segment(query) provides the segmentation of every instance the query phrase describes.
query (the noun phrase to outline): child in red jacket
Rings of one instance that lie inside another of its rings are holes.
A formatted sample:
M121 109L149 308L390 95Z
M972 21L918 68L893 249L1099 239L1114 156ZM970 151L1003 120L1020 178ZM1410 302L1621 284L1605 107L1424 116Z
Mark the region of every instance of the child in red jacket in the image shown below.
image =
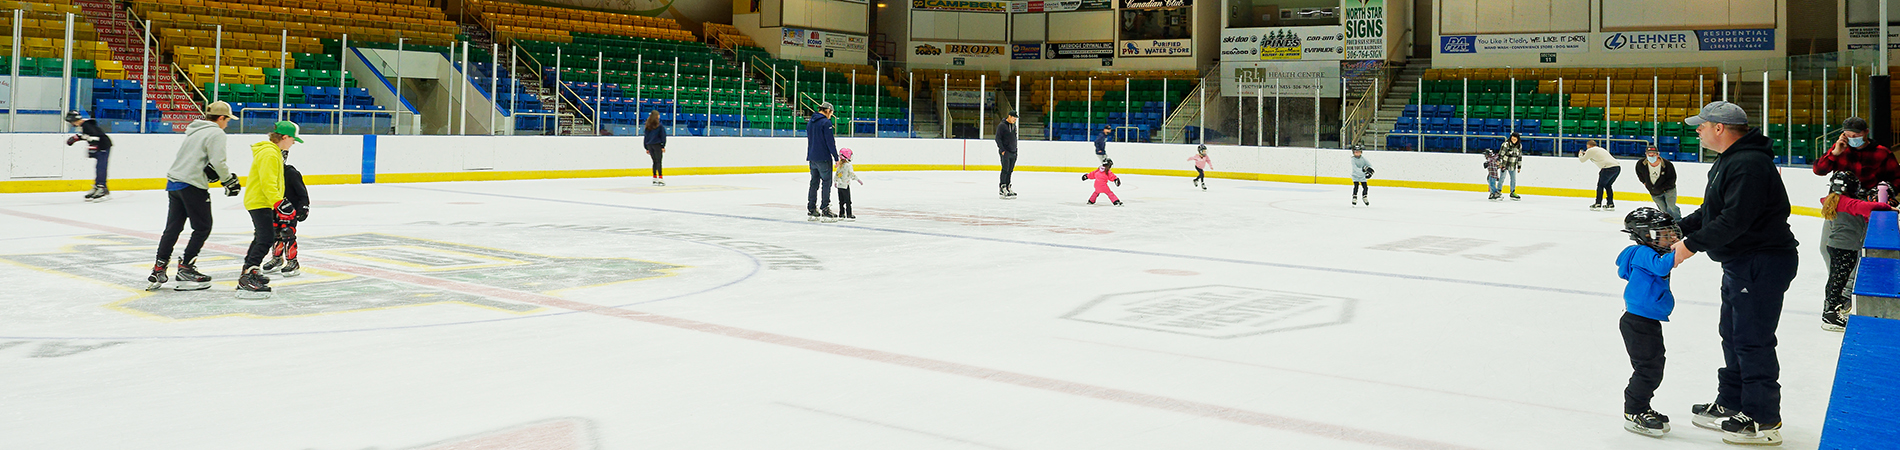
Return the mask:
M1094 205L1099 196L1106 194L1115 206L1124 205L1110 189L1108 185L1111 181L1117 186L1121 185L1119 179L1112 171L1113 160L1104 158L1100 168L1082 176L1083 180L1094 180L1094 192L1087 202Z

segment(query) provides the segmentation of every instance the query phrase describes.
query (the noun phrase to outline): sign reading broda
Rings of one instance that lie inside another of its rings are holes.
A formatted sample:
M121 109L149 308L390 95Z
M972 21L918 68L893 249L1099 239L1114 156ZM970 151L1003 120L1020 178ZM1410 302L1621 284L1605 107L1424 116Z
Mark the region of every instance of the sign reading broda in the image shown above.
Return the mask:
M1339 324L1350 320L1354 303L1353 299L1299 293L1217 285L1108 295L1088 304L1065 316L1073 320L1214 338L1230 338Z

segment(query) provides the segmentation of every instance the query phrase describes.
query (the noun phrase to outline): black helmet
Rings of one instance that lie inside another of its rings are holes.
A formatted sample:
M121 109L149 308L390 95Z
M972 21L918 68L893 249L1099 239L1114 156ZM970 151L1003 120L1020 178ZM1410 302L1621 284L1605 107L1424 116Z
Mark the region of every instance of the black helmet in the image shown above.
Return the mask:
M1197 145L1197 152L1205 152L1208 148L1204 145Z
M1111 167L1115 164L1114 163L1112 159L1104 158L1102 162L1102 166L1105 167Z
M76 110L72 110L67 112L64 116L64 122L70 123L78 121L83 119L82 113Z
M1642 207L1631 212L1624 219L1625 227L1623 231L1629 234L1632 240L1640 244L1655 247L1660 247L1659 242L1665 233L1676 236L1680 236L1681 232L1675 218L1653 207Z
M1858 195L1860 191L1860 183L1857 177L1850 172L1846 171L1836 171L1830 176L1829 194L1838 194L1851 197Z

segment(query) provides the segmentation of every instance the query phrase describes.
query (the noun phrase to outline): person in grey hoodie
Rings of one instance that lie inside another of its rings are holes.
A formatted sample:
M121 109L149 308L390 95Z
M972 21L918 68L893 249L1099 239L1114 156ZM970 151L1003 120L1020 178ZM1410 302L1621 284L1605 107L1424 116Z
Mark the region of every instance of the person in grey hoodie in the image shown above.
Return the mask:
M1367 160L1363 156L1363 148L1355 145L1352 151L1352 169L1350 176L1353 183L1353 205L1358 205L1363 201L1369 207L1369 186L1368 182L1374 170Z
M148 290L158 289L166 282L167 266L176 243L187 221L191 223L192 234L179 260L179 268L175 275L175 290L201 290L209 287L211 278L195 270L195 260L212 230L213 221L209 193L210 183L215 180L222 185L227 196L237 196L241 188L236 175L226 165L226 135L223 129L236 119L228 103L220 101L207 105L204 115L187 126L185 139L167 173L166 192L169 204L165 228L160 240L152 273L148 278Z

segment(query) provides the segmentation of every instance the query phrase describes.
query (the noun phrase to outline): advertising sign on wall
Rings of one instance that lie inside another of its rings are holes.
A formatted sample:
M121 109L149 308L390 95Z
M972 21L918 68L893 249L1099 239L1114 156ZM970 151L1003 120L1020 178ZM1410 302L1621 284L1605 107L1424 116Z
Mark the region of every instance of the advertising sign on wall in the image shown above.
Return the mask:
M1648 52L1743 51L1763 51L1775 49L1775 29L1723 29L1717 30L1630 32L1598 33L1593 40L1601 51L1613 53Z
M1121 41L1120 57L1153 57L1176 56L1191 56L1193 51L1192 39L1169 39L1167 40L1133 40Z
M1590 40L1587 33L1546 33L1544 34L1514 34L1441 36L1439 52L1447 54L1508 53L1588 53Z
M1865 49L1877 49L1878 27L1851 27L1846 29L1847 33L1845 47L1850 50ZM1888 49L1900 49L1900 28L1890 28L1888 32Z
M805 45L807 32L806 30L788 27L786 27L781 29L783 34L782 45L797 46L801 47Z
M1079 59L1110 58L1114 56L1115 50L1114 42L1084 42L1082 43L1051 43L1046 45L1049 59Z
M923 10L952 11L985 12L1008 12L1011 8L1011 2L1000 0L912 0L912 9Z
M1126 10L1153 9L1178 8L1192 6L1194 0L1121 0L1121 9Z
M1314 97L1316 92L1322 97L1340 97L1341 64L1333 61L1301 61L1297 62L1230 62L1221 64L1223 95L1230 97L1263 95L1270 97L1278 96L1289 97Z
M1031 44L1012 44L1012 59L1023 60L1038 60L1043 59L1042 44L1036 43Z
M1006 63L1010 56L1010 47L1000 44L980 44L924 41L911 41L910 62L933 64L961 64L983 65L995 62Z
M1221 57L1222 61L1257 61L1342 60L1345 53L1344 48L1343 28L1339 26L1314 26L1306 27L1250 28L1227 29L1223 31Z
M866 37L836 33L825 33L822 40L822 46L827 49L859 52L863 52L867 50L868 41Z
M1344 0L1346 5L1344 27L1346 59L1386 59L1385 14L1384 0Z

